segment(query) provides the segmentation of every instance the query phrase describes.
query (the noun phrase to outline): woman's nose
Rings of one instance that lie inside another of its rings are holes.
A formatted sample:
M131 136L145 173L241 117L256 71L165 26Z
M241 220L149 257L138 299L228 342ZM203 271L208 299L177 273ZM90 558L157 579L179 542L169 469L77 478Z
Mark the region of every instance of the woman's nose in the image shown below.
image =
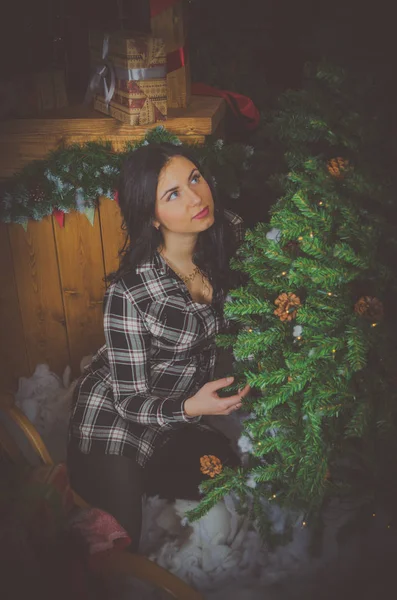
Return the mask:
M189 187L188 193L189 203L193 205L193 206L197 205L201 203L201 196L194 190L190 188Z

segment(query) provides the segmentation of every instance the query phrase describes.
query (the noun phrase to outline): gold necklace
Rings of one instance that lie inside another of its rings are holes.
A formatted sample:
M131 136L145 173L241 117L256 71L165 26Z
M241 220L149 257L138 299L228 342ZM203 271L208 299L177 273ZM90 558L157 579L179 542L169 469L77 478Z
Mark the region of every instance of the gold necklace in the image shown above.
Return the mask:
M193 281L196 277L199 272L202 278L202 292L204 298L208 297L211 293L211 289L207 279L198 266L195 266L192 272L187 275L183 275L168 258L167 259L161 249L160 253L164 260L168 265L185 284L186 286Z
M160 253L164 260L184 283L186 284L194 280L196 276L200 271L200 268L196 265L192 272L187 275L183 275L169 259L165 257L165 256L162 250Z

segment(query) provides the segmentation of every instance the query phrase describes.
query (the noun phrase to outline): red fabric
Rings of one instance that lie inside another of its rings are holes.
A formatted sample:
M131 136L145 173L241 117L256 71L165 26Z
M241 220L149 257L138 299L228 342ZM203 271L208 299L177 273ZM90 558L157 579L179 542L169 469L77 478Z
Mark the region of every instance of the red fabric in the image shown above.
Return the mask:
M61 228L65 227L64 226L65 213L63 211L59 210L56 208L54 208L52 213Z
M260 114L253 102L249 97L230 91L218 89L203 83L192 84L192 94L196 95L213 96L221 97L225 99L235 116L245 119L245 127L249 130L253 130L258 126L260 119Z
M114 200L119 206L119 194L118 190L114 190Z
M186 46L177 48L177 49L167 54L167 73L169 73L180 68L186 64Z
M111 515L106 512L96 508L83 509L71 520L70 524L72 531L80 537L87 548L90 556L89 561L91 568L98 569L101 563L103 557L111 552L123 550L132 542L124 528Z
M171 6L181 1L182 0L150 0L150 10L152 19L154 17L158 14L162 12Z

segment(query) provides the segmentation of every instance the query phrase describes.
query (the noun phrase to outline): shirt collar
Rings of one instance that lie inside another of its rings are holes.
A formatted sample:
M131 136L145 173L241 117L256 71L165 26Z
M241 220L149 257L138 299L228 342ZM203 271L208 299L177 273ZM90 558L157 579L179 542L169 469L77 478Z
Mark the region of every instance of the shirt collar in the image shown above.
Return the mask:
M167 266L164 260L157 251L156 252L153 258L140 263L136 268L136 273L139 274L144 273L150 270L155 270L162 275L166 274Z

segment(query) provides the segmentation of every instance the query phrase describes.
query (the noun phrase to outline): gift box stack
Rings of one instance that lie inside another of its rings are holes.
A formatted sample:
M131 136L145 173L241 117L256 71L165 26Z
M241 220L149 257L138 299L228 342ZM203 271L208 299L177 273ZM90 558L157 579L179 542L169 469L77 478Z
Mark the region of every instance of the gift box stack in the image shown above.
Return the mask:
M99 89L94 101L94 108L130 125L145 125L159 121L164 121L167 117L166 55L164 41L160 38L145 34L122 31L107 34L97 31L92 31L89 36L91 64L98 72L102 69L103 77L99 84ZM112 86L111 78L112 72L114 77L114 91L107 95L106 93Z

